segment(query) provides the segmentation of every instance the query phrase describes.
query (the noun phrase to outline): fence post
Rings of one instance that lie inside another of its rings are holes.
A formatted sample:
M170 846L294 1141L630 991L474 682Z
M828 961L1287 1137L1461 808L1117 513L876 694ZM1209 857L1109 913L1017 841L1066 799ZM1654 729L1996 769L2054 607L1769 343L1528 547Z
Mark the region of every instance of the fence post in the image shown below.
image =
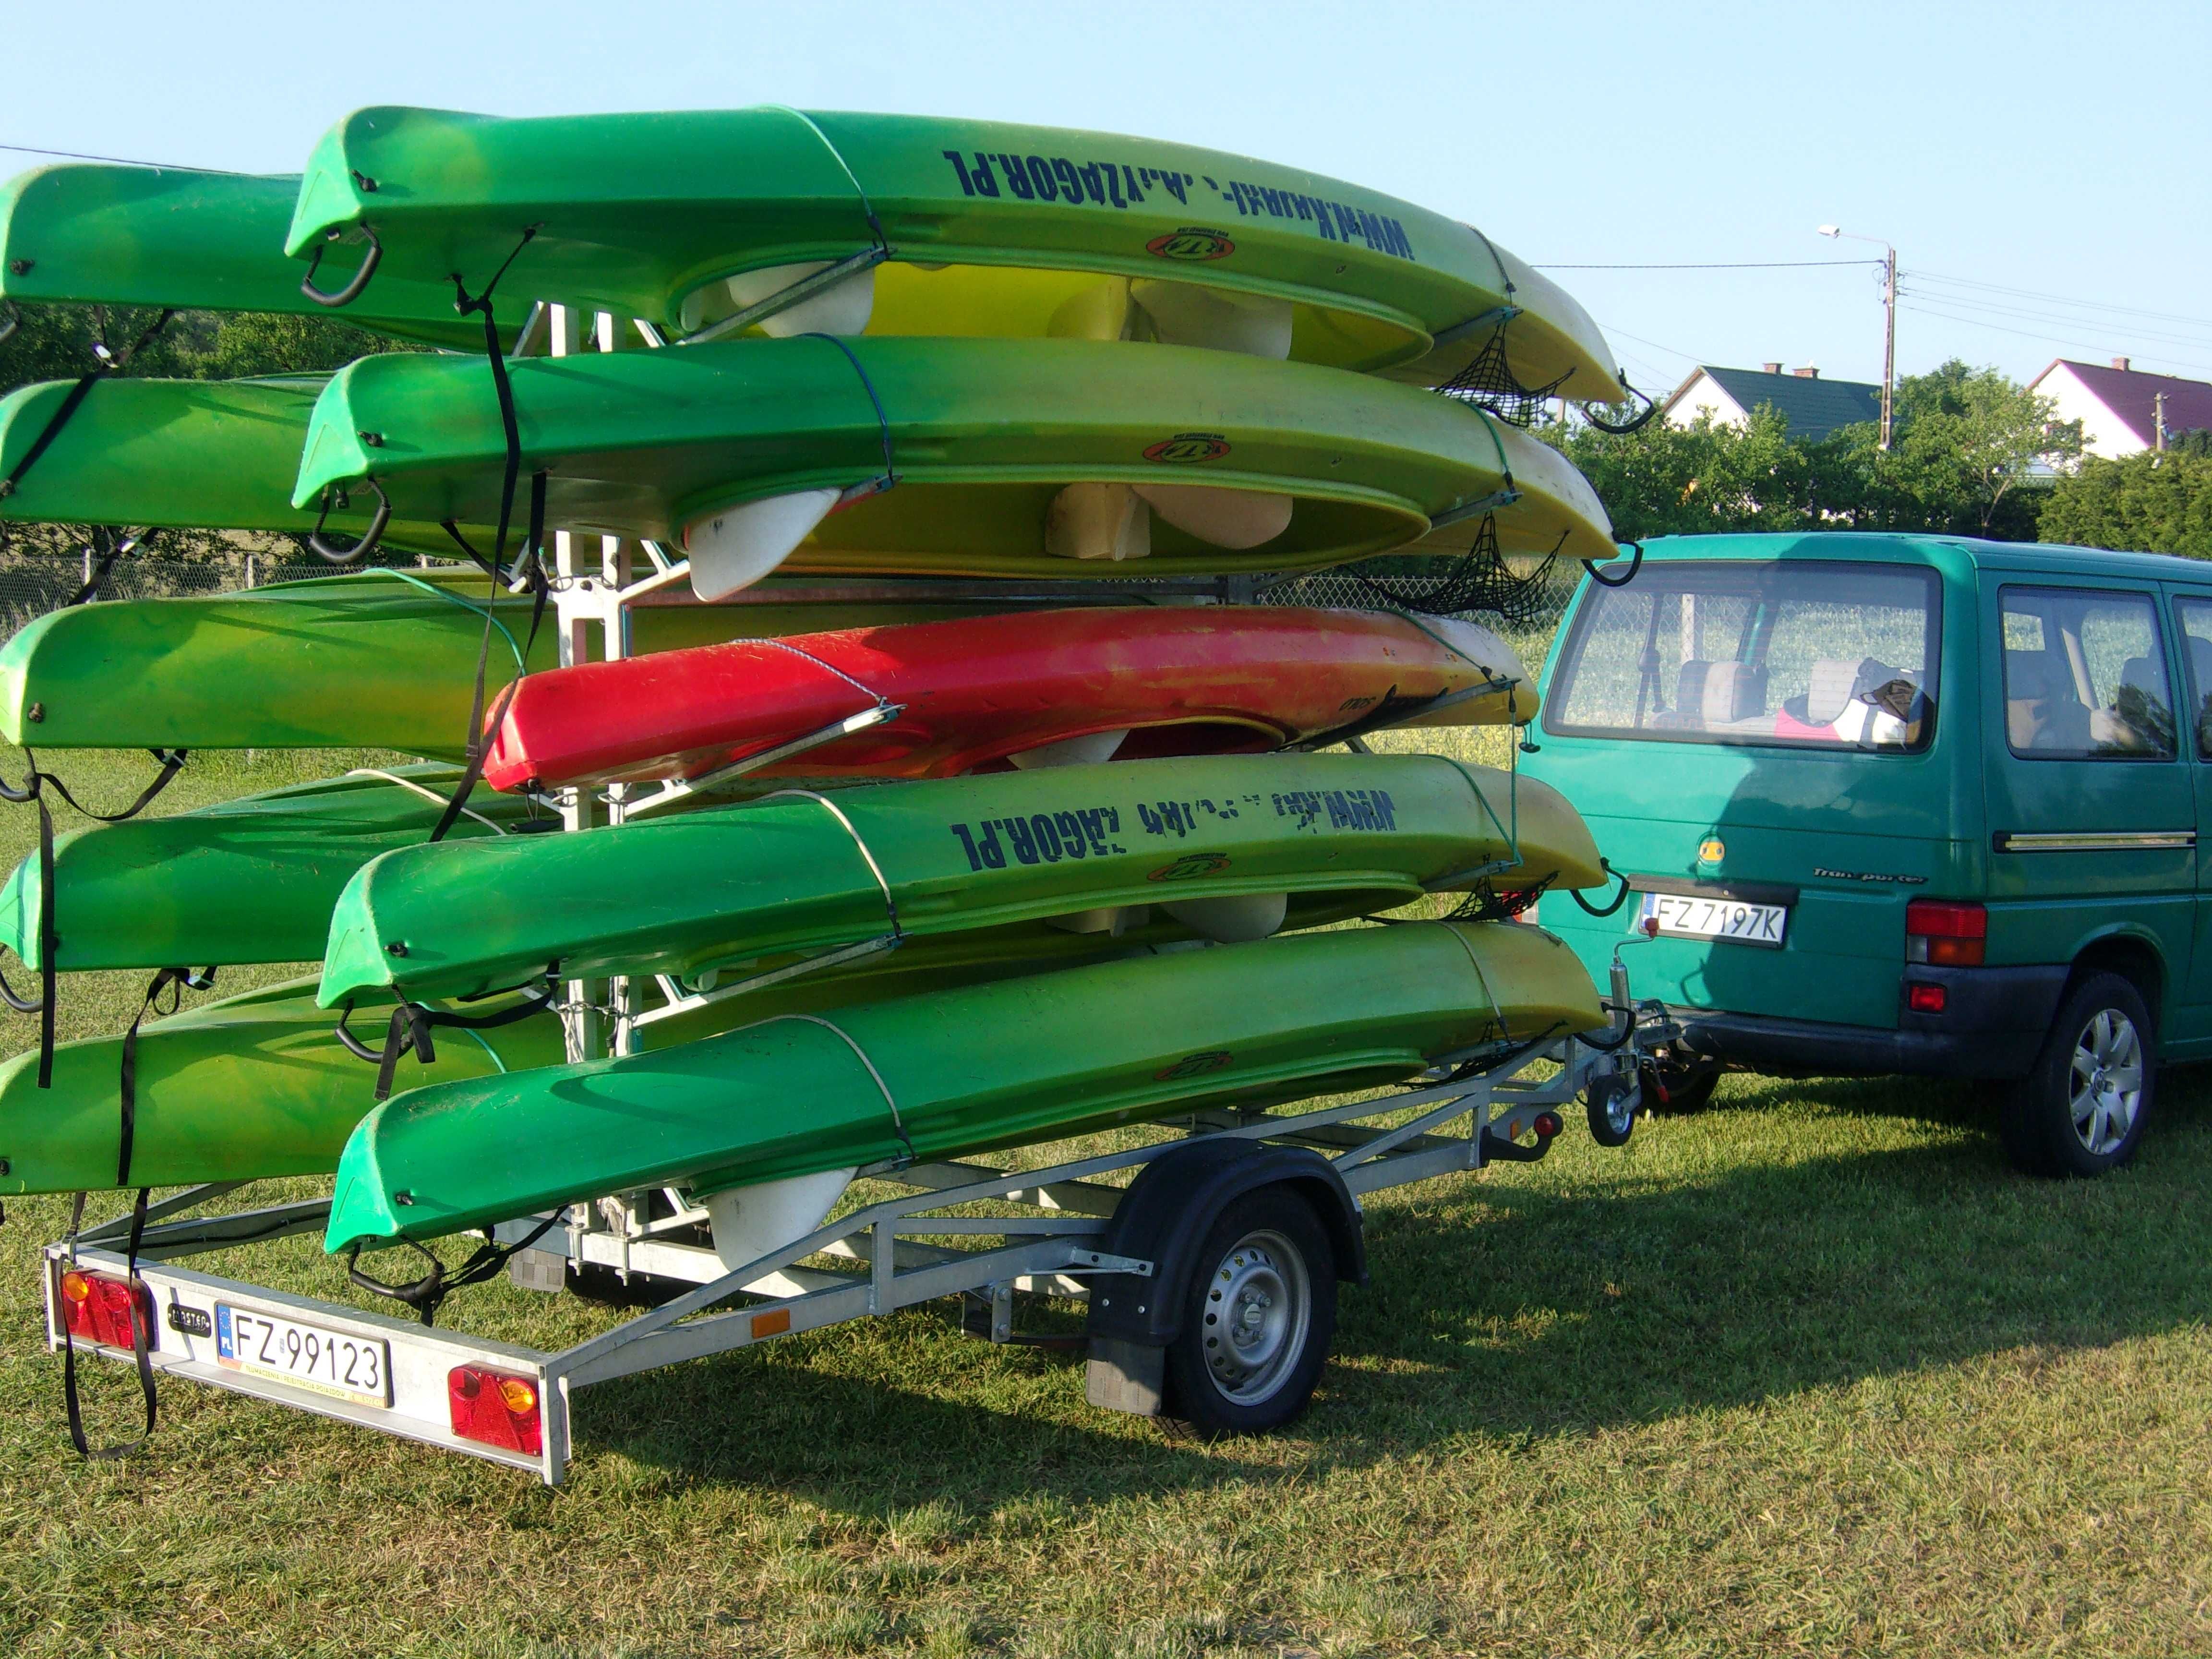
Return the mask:
M245 555L245 586L249 590L256 586L256 574L255 556L251 550Z
M90 546L87 545L82 551L82 585L89 586L93 579L94 555Z

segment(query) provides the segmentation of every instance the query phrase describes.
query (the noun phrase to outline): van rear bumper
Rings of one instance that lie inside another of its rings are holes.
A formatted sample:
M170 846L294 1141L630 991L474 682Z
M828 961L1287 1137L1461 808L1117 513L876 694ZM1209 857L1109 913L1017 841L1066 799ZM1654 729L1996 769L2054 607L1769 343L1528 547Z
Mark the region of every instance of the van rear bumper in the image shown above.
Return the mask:
M1769 1074L1808 1076L1923 1075L1972 1079L2015 1079L2024 1075L2041 1048L2070 971L2064 965L1988 968L1944 968L1915 965L1905 970L1905 982L1942 985L1948 992L1943 1014L1917 1014L1903 1009L1903 982L1898 1028L1884 1029L1682 1007L1668 1011L1683 1027L1686 1047L1714 1059Z

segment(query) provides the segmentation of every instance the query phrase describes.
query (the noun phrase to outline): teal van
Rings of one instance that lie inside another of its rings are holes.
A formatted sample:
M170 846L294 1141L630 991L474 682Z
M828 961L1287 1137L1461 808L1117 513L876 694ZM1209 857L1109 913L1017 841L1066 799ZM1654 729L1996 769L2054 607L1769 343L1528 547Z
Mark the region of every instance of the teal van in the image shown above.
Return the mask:
M1553 647L1525 766L1579 807L1621 884L1611 911L1571 893L1542 897L1540 921L1571 942L1598 979L1625 938L1638 994L1665 1001L1683 1033L1646 1079L1661 1100L1691 1107L1730 1066L1780 1075L1923 1074L1995 1081L2006 1148L2022 1168L2048 1175L2098 1175L2133 1156L2152 1110L2158 1062L2212 1056L2212 872L2199 848L2199 818L2212 829L2212 565L2175 557L1950 538L1845 533L1664 538L1583 583Z

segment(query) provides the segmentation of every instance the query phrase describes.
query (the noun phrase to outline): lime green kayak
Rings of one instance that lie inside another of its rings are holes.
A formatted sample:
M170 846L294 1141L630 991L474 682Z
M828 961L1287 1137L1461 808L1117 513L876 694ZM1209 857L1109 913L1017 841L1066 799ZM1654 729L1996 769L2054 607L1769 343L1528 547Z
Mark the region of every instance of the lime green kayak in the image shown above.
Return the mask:
M786 791L745 805L567 835L489 838L387 852L356 873L333 910L320 996L328 1006L363 988L394 987L406 995L486 994L539 979L556 964L566 978L661 973L693 980L776 951L840 947L896 932L915 937L1057 917L1082 928L1125 927L1129 908L1160 905L1198 932L1246 939L1352 909L1389 908L1492 872L1502 885L1544 878L1578 889L1604 879L1587 828L1557 792L1498 772L1431 756L1284 754L1123 762L856 787L826 796Z
M319 524L319 507L294 507L289 501L309 421L328 376L300 375L228 381L109 379L96 383L0 507L0 520L264 532L306 535ZM76 383L52 380L20 387L0 400L0 477L15 471L44 434ZM407 520L392 521L383 538L390 547L453 557L457 549L435 520ZM375 501L364 491L357 501L334 506L325 526L331 541L344 542L364 531ZM487 371L480 359L474 365L483 396L492 398ZM424 356L424 362L463 361ZM465 533L488 539L480 527Z
M138 1037L131 1184L164 1185L329 1174L354 1126L373 1107L376 1068L348 1052L334 1035L337 1017L318 1005L311 977L226 999L145 1025ZM824 1010L1152 950L1129 940L1019 927L916 942L906 948L694 1008L640 1029L647 1050L695 1041L757 1018ZM0 1064L0 1195L106 1188L117 1185L120 1036L59 1044L52 1089L38 1090L35 1049ZM434 1061L408 1052L397 1062L398 1089L561 1065L564 1042L557 1016L543 1012L490 1030L434 1029ZM370 1048L381 1050L390 998L361 994L349 1027ZM429 1006L478 1018L513 1005L492 1002Z
M683 1184L697 1194L896 1158L927 1159L1091 1132L1206 1105L1261 1105L1392 1082L1484 1044L1595 1029L1604 1022L1593 987L1571 951L1551 935L1515 924L1413 924L1320 933L1103 965L849 1007L832 1018L774 1018L660 1053L421 1087L374 1109L349 1139L339 1165L325 1248L402 1237L431 1237L639 1186Z
M301 183L299 176L257 176L89 163L40 167L0 184L0 299L30 302L155 307L182 310L330 314L301 290L301 267L283 257L283 244ZM483 351L484 338L480 318L456 313L450 282L412 279L391 272L342 314L345 323L408 341ZM503 334L510 342L527 302L511 296L496 301ZM325 285L342 284L358 256L334 249Z
M769 325L921 335L1134 331L1190 344L1216 340L1344 368L1388 371L1433 385L1456 374L1490 337L1501 309L1516 308L1506 338L1518 379L1583 400L1620 398L1614 363L1596 326L1572 299L1470 227L1359 186L1231 154L1113 135L939 118L760 109L514 118L380 106L347 116L311 155L287 245L298 259L322 253L356 265L373 238L382 260L366 295L388 276L433 283L456 271L480 288L536 227L500 288L688 330L727 319L833 262L884 258Z
M1307 568L1344 561L1419 538L1437 517L1488 510L1504 548L1601 560L1617 556L1602 505L1560 453L1466 404L1416 389L1304 365L1177 347L1138 351L1087 341L805 337L527 360L512 368L526 472L549 470L548 521L574 529L688 543L696 587L710 597L732 586L703 583L701 542L781 536L758 555L729 553L756 577L769 569L1044 577ZM292 501L301 511L334 488L363 498L372 479L403 520L479 522L497 511L506 453L501 418L479 362L410 353L363 359L337 374L317 404Z
M410 755L456 759L465 747L488 582L479 572L447 568L439 571L369 570L216 596L102 602L52 612L34 620L0 646L0 737L43 749L380 747ZM632 649L640 654L760 637L909 621L948 620L1012 608L999 605L771 603L772 585L740 606L638 606L629 612ZM486 669L491 698L513 678L529 635L532 601L501 595ZM533 672L556 665L558 634L550 609L528 658Z
M417 765L289 787L171 816L101 825L58 836L53 848L58 971L314 961L325 947L332 907L354 872L380 852L426 842L459 776L454 766ZM43 886L38 856L21 861L0 890L0 944L34 969L44 965L39 927ZM479 787L449 834L457 839L557 828L559 821L521 799Z

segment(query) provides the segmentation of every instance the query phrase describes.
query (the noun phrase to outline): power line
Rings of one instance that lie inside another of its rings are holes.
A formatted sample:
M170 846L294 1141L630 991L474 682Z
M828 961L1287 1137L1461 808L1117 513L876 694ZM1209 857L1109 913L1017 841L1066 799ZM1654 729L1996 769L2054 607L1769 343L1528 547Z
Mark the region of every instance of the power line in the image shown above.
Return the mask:
M1926 315L2037 340L2047 344L2072 347L2090 351L2110 351L2110 342L2101 344L2026 330L1921 306L1907 305L1905 308ZM2154 356L2149 361L2164 362L2176 367L2212 373L2212 365Z
M1994 293L2090 310L2106 311L2212 328L2212 319L2178 313L2171 313L2081 299L1977 281L1917 269L1900 272L1900 276L1949 284Z
M1539 270L1690 270L1814 268L1826 267L1879 265L1886 263L1881 259L1854 258L1845 259L1759 262L1629 264L1536 264L1533 268Z
M188 171L223 173L228 176L252 176L226 169L206 167L187 167L179 164L157 162L0 143L0 151L3 151L118 165L140 167L165 171Z

